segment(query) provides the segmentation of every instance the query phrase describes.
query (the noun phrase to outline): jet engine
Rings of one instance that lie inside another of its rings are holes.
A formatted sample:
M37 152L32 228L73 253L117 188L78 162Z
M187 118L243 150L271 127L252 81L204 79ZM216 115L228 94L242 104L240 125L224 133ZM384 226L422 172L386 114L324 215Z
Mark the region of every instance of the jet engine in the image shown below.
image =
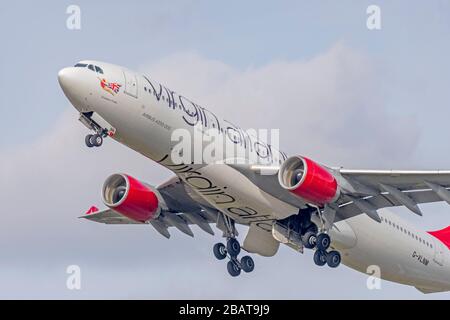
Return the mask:
M102 192L103 200L106 206L135 221L144 222L155 219L159 214L160 210L159 201L154 191L149 186L130 176L123 174L113 174L105 181Z
M329 170L313 161L307 158L299 156L294 156L287 159L282 165L278 174L278 179L281 186L285 189L290 191L307 202L318 205L322 205L336 201L340 194L339 186L335 178Z

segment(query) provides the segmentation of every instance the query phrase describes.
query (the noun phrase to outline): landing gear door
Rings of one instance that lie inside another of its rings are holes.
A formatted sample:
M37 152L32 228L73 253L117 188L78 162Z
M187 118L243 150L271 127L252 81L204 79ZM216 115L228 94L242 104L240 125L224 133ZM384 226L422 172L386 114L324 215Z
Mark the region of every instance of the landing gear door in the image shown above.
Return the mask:
M129 95L135 98L138 98L138 91L137 78L135 74L127 70L123 70L125 81L125 88L124 92Z

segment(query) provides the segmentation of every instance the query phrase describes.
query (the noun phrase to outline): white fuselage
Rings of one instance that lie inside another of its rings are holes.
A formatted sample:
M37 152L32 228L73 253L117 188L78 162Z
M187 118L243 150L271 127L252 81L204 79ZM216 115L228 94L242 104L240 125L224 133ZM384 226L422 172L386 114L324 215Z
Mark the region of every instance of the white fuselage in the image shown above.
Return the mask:
M242 174L230 166L212 163L206 164L174 163L171 159L172 148L179 142L171 140L174 130L182 128L188 131L195 137L195 130L202 131L213 130L224 136L224 140L249 153L258 153L258 162L265 165L279 165L286 155L247 135L240 128L147 77L142 76L122 67L95 61L84 61L102 67L103 74L84 68L64 68L59 75L60 82L66 95L80 113L94 112L100 116L115 130L114 139L171 170L196 192L197 197L242 224L255 223L270 233L274 220L282 219L298 213L298 209L261 190ZM377 223L364 213L338 223L330 232L334 247L341 252L343 263L350 267L362 272L370 272L372 268L379 268L382 278L432 291L443 291L450 290L450 251L438 240L426 232L418 230L389 211L380 211L383 222ZM102 78L109 83L121 84L118 94L100 86Z

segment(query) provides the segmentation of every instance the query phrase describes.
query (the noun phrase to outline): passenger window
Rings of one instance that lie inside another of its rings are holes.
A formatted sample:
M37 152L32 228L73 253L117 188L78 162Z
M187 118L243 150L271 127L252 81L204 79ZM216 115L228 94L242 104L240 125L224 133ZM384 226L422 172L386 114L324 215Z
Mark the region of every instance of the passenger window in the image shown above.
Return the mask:
M94 66L90 64L88 65L88 69L89 69L95 72Z
M103 74L103 71L100 67L96 66L95 65L95 69L97 73L102 74Z

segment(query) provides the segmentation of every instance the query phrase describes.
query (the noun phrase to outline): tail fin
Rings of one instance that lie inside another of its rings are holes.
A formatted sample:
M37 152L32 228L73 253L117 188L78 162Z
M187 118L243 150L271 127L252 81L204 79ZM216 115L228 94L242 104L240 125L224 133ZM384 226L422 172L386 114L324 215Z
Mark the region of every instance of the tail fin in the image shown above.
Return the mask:
M433 231L427 232L439 240L444 244L450 249L450 226L447 227L441 230L435 231Z

